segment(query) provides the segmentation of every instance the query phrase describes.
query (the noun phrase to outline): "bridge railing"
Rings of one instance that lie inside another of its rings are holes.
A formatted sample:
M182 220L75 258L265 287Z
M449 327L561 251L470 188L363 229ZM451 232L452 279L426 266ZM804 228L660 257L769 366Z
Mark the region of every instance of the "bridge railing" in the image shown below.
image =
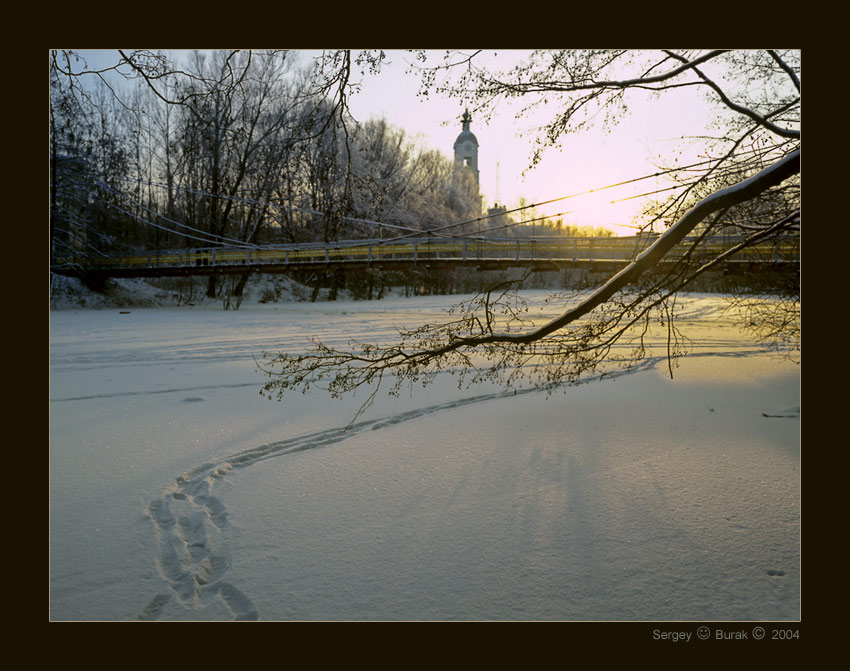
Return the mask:
M470 263L478 261L501 260L519 263L530 261L628 261L634 258L655 240L651 236L576 238L552 237L528 238L441 238L433 236L418 238L340 241L331 243L310 243L271 245L252 247L225 247L178 250L144 251L111 255L97 259L97 264L88 266L99 269L180 268L209 266L270 265L294 266L317 263L340 264L351 261L378 263L388 260L418 263L433 260L451 260ZM799 261L799 245L797 238L770 242L748 248L735 258L746 261ZM699 258L710 258L732 246L738 238L706 238L692 249L693 240L686 240L668 253L668 258L675 259L689 253Z

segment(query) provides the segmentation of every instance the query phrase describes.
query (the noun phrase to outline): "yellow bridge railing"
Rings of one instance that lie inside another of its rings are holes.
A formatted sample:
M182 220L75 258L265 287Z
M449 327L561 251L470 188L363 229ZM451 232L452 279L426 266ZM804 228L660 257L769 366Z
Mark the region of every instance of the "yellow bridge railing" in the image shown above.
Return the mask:
M179 250L148 251L91 258L84 265L88 268L105 271L122 269L223 267L272 265L296 267L315 264L344 265L349 262L379 263L386 261L417 263L437 260L470 263L485 261L499 261L518 264L549 261L574 262L629 261L651 244L654 238L647 236L624 237L511 239L496 240L476 238L452 239L429 238L350 241L331 243L310 243L248 247L225 247ZM735 260L766 262L799 262L799 246L796 238L785 241L772 241L749 247L734 256ZM707 239L694 244L694 240L686 240L671 251L666 258L675 259L689 253L699 258L710 258L736 244L736 239ZM72 261L66 258L57 261L68 263Z

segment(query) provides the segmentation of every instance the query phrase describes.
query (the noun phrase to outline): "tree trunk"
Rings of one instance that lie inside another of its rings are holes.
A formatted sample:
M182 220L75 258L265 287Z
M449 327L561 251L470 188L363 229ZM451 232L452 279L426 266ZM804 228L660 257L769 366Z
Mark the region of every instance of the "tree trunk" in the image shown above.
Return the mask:
M252 273L246 273L241 275L239 280L235 287L233 292L237 299L237 308L241 304L243 296L244 289Z
M317 300L318 296L321 286L322 282L321 281L321 277L317 276L316 279L316 284L314 285L310 300L311 303L313 303Z
M340 270L334 270L331 275L331 285L328 300L332 301L336 301L338 297L338 293L340 286L343 282Z

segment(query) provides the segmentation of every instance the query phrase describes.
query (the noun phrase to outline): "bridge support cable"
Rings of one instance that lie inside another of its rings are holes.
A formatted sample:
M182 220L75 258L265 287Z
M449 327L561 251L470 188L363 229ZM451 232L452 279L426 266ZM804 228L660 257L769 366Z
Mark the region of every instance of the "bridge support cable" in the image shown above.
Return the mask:
M138 208L172 225L190 232L178 231L145 218L103 198L89 189L85 192L110 207L141 223L187 239L218 246L232 260L237 260L236 249L247 250L247 255L237 262L252 265L266 261L275 261L275 252L282 252L284 264L312 263L311 249L321 250L327 265L346 256L355 258L365 256L368 263L412 253L414 264L423 258L419 243L422 236L427 236L428 245L427 258L439 258L446 254L457 253L462 263L469 261L468 241L476 241L479 261L486 258L484 247L510 242L514 246L513 263L519 263L525 258L523 252L528 252L528 261L534 261L545 255L538 250L538 246L550 249L555 246L560 259L570 258L574 263L583 260L578 246L581 239L558 237L558 243L531 236L530 242L515 236L493 236L496 230L505 230L565 215L568 211L510 223L482 234L481 223L491 218L517 212L663 175L713 163L717 164L718 159L710 159L687 166L666 170L581 192L515 208L511 210L423 230L356 217L341 217L342 220L365 225L381 232L386 228L400 233L391 238L345 240L336 242L333 249L328 246L316 248L316 243L303 243L285 246L273 245L259 245L207 232L165 217L146 207L128 195L114 189L105 184L101 185ZM185 189L204 195L299 210L326 217L324 213L293 206ZM200 259L203 265L216 264L215 252L203 248L180 251L189 258ZM478 235L449 232L454 228L472 224L478 224ZM598 250L589 238L583 245L588 260L596 260ZM432 248L432 238L455 242L459 247L444 246ZM153 257L172 256L174 251L161 250L141 253ZM624 258L634 258L642 241L639 235L632 239L636 250ZM572 244L571 256L565 255L561 247ZM783 256L777 245L773 258L777 261ZM598 260L610 260L603 251ZM507 259L509 253L506 248L500 253ZM687 183L672 188L685 188Z
M117 195L124 198L137 207L168 223L205 236L210 239L201 238L176 231L152 222L126 210L113 203L104 199L92 191L88 191L92 196L109 206L114 208L144 224L152 226L179 236L197 240L211 244L229 244L246 247L255 247L255 244L211 233L168 218L148 208L126 194L117 191L106 185L102 185Z

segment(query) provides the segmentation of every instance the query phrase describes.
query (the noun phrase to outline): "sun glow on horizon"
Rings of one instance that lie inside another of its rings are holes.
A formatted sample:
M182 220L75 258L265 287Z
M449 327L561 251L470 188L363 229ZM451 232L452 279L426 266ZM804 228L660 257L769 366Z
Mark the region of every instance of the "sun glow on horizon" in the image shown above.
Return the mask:
M513 210L524 200L527 204L550 203L537 209L540 214L563 218L564 223L582 227L611 229L617 235L635 235L641 222L635 220L652 199L665 200L668 193L644 196L668 185L664 180L650 179L610 188L605 187L653 175L666 160L675 156L684 161L696 155L682 139L703 132L708 122L716 117L716 111L689 92L673 91L666 93L664 106L637 91L629 101L629 110L613 128L592 127L580 133L568 133L559 138L558 145L544 150L538 163L531 168L535 140L552 115L551 105L526 111L518 101L500 100L488 119L471 109L471 130L479 141L478 162L483 211L497 204ZM405 130L417 143L451 156L454 142L461 130L461 118L467 106L464 101L431 95L425 99L418 95L419 79L404 68L409 57L402 51L389 52L391 64L373 78L364 78L362 92L349 100L356 117L383 116L388 122ZM497 54L482 53L477 57L498 70L523 57L522 51L509 51Z
M715 114L688 91L667 91L663 106L634 91L628 111L615 128L594 128L561 136L557 145L546 150L532 169L531 158L540 129L550 120L557 102L525 112L517 101L501 100L489 119L471 109L471 130L479 141L478 163L483 212L497 204L511 210L525 204L538 204L537 214L563 220L564 224L589 228L607 228L619 236L634 235L638 230L637 217L652 199L665 200L668 192L643 196L668 185L658 178L610 188L605 187L654 174L661 160L681 152L683 136L698 133ZM424 149L436 150L451 158L453 144L460 131L466 101L433 95L420 96L420 78L409 69L414 57L402 50L388 50L388 60L377 74L363 74L358 90L347 99L353 117L361 123L377 117L404 131L408 140ZM506 50L497 54L482 52L477 58L495 69L504 69L524 57L523 50ZM117 52L108 50L82 51L93 67L117 62ZM298 62L304 66L321 51L298 52ZM174 50L172 56L184 58L188 51ZM434 49L435 58L443 52Z
M590 189L557 197L553 202L535 202L523 196L515 203L506 202L498 203L509 211L519 208L528 207L528 209L518 211L513 218L520 220L524 218L545 217L550 220L560 220L564 226L572 226L585 229L608 229L618 236L626 236L635 235L644 223L641 214L652 196L641 195L647 193L646 189L632 187L628 189Z

